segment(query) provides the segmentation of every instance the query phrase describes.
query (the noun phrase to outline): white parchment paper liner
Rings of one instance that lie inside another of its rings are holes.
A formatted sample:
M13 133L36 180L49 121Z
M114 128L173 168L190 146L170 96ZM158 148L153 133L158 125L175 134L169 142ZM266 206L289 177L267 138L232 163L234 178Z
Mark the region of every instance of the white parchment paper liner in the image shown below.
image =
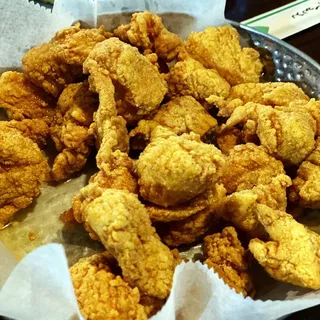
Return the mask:
M42 7L38 4L35 4L26 0L1 0L0 3L0 58L0 73L8 69L15 69L21 67L21 59L26 52L33 46L35 46L47 41L60 29L71 24L73 21L73 16L66 13L60 16L51 13L51 11Z
M232 319L239 320L265 320L276 319L293 312L320 304L320 292L311 292L300 297L295 297L286 301L255 301L250 298L244 299L242 295L237 294L232 290L214 273L205 266L198 262L187 262L178 266L175 271L172 290L168 300L160 312L154 316L152 320L171 320L178 319L193 320L197 319L208 320L228 320ZM15 267L7 281L0 291L0 315L6 316L21 320L29 320L40 319L51 320L82 319L77 304L68 270L68 263L62 245L50 244L38 248L28 255ZM1 259L0 268L2 263Z
M9 228L0 232L0 238L19 259L31 250L32 245L25 245L28 241L28 232L38 228L34 247L54 241L64 245L52 244L43 246L30 253L15 267L16 261L0 242L0 285L9 277L0 291L0 315L11 317L21 320L42 319L49 320L82 319L78 309L68 270L68 263L63 247L66 248L69 262L73 263L81 256L89 255L102 249L82 240L78 241L78 231L65 230L58 218L60 213L70 207L72 195L86 183L90 174L87 173L65 184L55 187L44 187L41 195L34 204L27 217L20 219ZM146 9L156 13L161 13L168 28L184 37L191 31L198 31L209 25L221 25L224 21L225 0L184 1L180 0L149 1L135 0L120 1L92 0L57 0L53 13L25 0L0 0L1 34L0 71L20 68L21 58L28 49L50 39L56 31L79 19L91 25L103 23L110 28L129 20L128 13L134 11L142 11ZM153 319L161 320L180 319L219 319L255 319L263 320L275 319L293 312L320 304L320 291L308 292L297 287L279 284L269 290L269 296L276 297L285 295L284 301L254 301L236 293L223 283L219 277L200 263L187 262L182 264L176 268L171 294L166 304ZM10 242L10 236L17 242Z

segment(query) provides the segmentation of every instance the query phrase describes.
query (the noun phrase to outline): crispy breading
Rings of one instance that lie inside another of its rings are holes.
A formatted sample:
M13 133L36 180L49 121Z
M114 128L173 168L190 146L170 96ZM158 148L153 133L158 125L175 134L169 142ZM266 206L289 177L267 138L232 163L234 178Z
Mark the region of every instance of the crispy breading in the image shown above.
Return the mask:
M160 125L169 129L177 135L193 132L200 135L202 138L208 131L217 126L217 121L207 112L203 106L190 96L175 97L166 104L162 105L152 118L152 120L140 120L137 127L130 131L129 135L131 147L139 150L143 150L150 140L151 134L156 126Z
M98 97L93 93L89 91L89 86L87 82L81 82L83 83L71 84L64 89L59 98L55 116L52 124L50 130L51 137L55 144L56 148L60 153L55 157L51 174L53 179L57 181L68 179L74 173L82 169L86 162L93 144L93 136L89 132L89 128L93 120L93 114L96 110L98 106Z
M183 45L183 43L179 36L168 31L164 26L160 17L147 11L132 14L131 24L125 25L120 25L118 28L114 30L114 35L120 38L122 41L127 42L143 50L150 50L156 53L161 58L167 61L173 60L177 55L180 49Z
M90 74L89 78L90 90L99 94L99 106L97 111L94 115L94 122L91 124L89 132L95 136L97 148L99 148L97 159L99 163L104 162L108 162L111 154L113 151L118 150L125 152L129 152L129 139L126 127L126 122L122 117L117 115L117 110L115 98L115 88L109 76L109 73L99 68L92 59L88 64L85 64Z
M256 131L261 143L261 145L265 147L269 154L284 162L287 165L299 165L313 150L315 143L314 139L316 132L316 122L311 114L302 109L287 107L283 107L277 106L273 108L271 107L249 102L245 105L236 108L229 119L227 120L226 127L232 127L240 123L245 124L248 120L252 120L256 122Z
M209 97L206 102L217 104L216 105L219 109L219 115L225 117L229 117L237 106L240 106L250 102L273 106L288 106L291 102L296 100L302 102L307 103L309 99L307 95L294 83L274 82L268 82L266 83L245 83L237 85L231 88L230 93L226 100L217 100L215 96Z
M165 207L176 205L186 202L194 198L209 188L218 178L217 171L224 163L224 158L221 152L212 145L206 144L200 141L200 136L193 133L177 136L172 132L159 125L152 133L151 142L140 156L137 162L137 167L139 190L141 196L146 200L158 205ZM165 139L162 135L168 135Z
M164 304L165 304L165 300L164 299L160 299L148 296L141 296L140 303L142 305L143 305L145 311L149 319L151 317L159 311L160 311Z
M235 146L241 143L241 130L238 129L234 127L226 129L227 130L221 130L221 127L219 127L214 130L214 137L216 138L216 142L218 147L222 152L222 153L227 155Z
M53 118L55 112L56 100L30 82L23 73L9 71L2 74L0 78L0 107L5 109L9 119L19 120L28 119L40 119L50 124Z
M40 194L40 186L46 177L48 169L47 161L38 147L32 140L23 136L18 130L7 127L5 130L0 130L0 228L10 221L15 213L21 209L25 208L32 203L32 200Z
M320 101L316 101L315 99L310 99L308 102L304 100L293 100L289 105L289 106L292 110L296 109L300 112L307 112L313 117L316 122L316 136L320 136Z
M109 76L112 80L116 88L116 93L120 94L119 99L123 99L130 107L129 113L135 111L134 114L142 116L147 115L156 110L162 101L167 91L166 83L162 78L160 74L146 57L139 53L138 49L122 42L116 38L111 38L96 45L89 55L84 64L84 72L90 73L90 77ZM122 109L122 113L118 115L126 116L126 111Z
M125 153L121 152L118 150L113 153L109 160L107 163L102 162L98 163L100 170L90 181L98 183L99 186L103 188L108 188L120 190L127 190L131 193L138 194L138 186L136 174L135 169L136 171L135 165L132 159Z
M47 139L49 135L50 131L48 125L44 120L38 119L23 119L25 120L17 121L13 120L9 121L0 121L0 130L6 130L6 128L12 128L17 130L25 137L29 138L37 144L41 149L45 147L47 143Z
M75 25L61 30L53 37L51 41L33 48L26 53L22 60L23 70L28 79L36 85L55 97L57 97L68 84L76 82L82 78L82 65L91 50L100 42L111 36L111 34L106 32L103 26L98 29L80 29L80 22Z
M320 208L320 138L318 137L316 142L316 146L314 150L311 154L306 160L302 162L297 172L297 177L293 180L293 184L289 194L289 200L300 205L304 207L318 209Z
M150 219L146 210L135 195L125 190L104 189L100 195L87 204L82 213L84 219L98 235L101 241L107 249L117 260L122 270L124 279L133 287L137 286L142 294L162 299L166 298L170 292L173 275L176 262L171 252L160 240L155 230L151 225ZM97 193L94 184L90 184L86 187L86 194L90 197L91 192L94 197Z
M218 211L225 220L232 222L232 224L240 230L245 231L249 237L262 237L265 235L265 231L258 219L256 215L256 204L264 204L274 209L285 211L287 206L286 190L291 184L291 180L287 175L281 174L271 179L271 183L257 185L251 189L238 191L226 197L222 202L218 209Z
M241 48L240 43L240 37L236 29L229 26L223 26L219 27L207 27L204 31L190 34L186 42L186 50L191 57L201 62L206 68L217 70L221 77L227 80L232 86L243 83L258 83L261 74L263 66L259 58L259 53L255 50L251 48Z
M214 196L214 191L210 188L193 199L185 203L178 205L167 207L167 208L155 205L150 204L146 204L146 208L150 217L153 222L166 222L183 220L197 213L201 212L205 209L210 208L216 199Z
M242 293L244 297L248 296L253 296L255 292L251 277L248 268L248 257L246 252L238 238L236 230L232 227L227 227L222 230L222 232L211 235L205 237L203 243L203 248L206 259L204 262L209 268L213 268L215 272L217 272L220 278L222 278L226 284L235 289L236 293Z
M216 210L220 205L225 196L226 192L225 188L221 185L217 184L212 186L212 193L210 196L210 205L201 211L192 215L184 220L174 221L167 223L162 223L158 225L157 229L163 242L172 247L176 247L184 244L188 244L196 241L202 238L220 218L221 216L220 212Z
M165 77L168 84L168 95L169 97L190 95L198 100L203 100L211 96L214 96L226 99L229 94L230 87L229 83L218 74L218 72L212 69L207 69L198 61L189 57L184 60L178 62L171 68L169 73Z
M92 73L89 78L90 89L99 94L99 106L97 111L94 115L94 122L90 125L89 133L95 136L97 146L99 149L97 156L97 165L100 171L89 180L88 190L96 190L94 196L88 193L86 188L81 189L79 193L73 199L73 203L72 208L74 216L77 222L82 223L92 239L99 240L99 238L90 225L83 217L83 213L87 205L95 198L100 196L105 188L124 189L132 192L136 192L136 181L133 173L134 169L132 160L128 157L127 153L129 150L129 140L126 127L126 122L121 116L117 116L116 102L114 97L115 93L115 89L109 76L102 71L98 73L98 69L92 68Z
M253 239L250 241L249 248L255 258L270 275L277 280L312 289L320 289L320 259L319 254L320 240L320 236L301 224L294 220L292 216L282 211L272 209L264 205L258 205L256 211L259 220L269 234L271 241L265 242L258 239Z
M279 161L268 155L262 147L259 147L251 143L246 143L248 144L235 146L229 153L226 159L225 165L221 168L219 181L227 190L227 194L231 194L237 191L245 190L249 190L258 185L263 184L267 185L273 180L271 179L281 174L285 174L283 164Z
M70 268L70 273L78 303L80 310L84 317L89 320L111 320L115 319L130 320L128 319L137 320L147 319L147 316L142 305L139 303L140 299L139 289L135 288L133 289L119 276L114 275L108 265L108 261L103 254L96 254L88 258L83 258Z

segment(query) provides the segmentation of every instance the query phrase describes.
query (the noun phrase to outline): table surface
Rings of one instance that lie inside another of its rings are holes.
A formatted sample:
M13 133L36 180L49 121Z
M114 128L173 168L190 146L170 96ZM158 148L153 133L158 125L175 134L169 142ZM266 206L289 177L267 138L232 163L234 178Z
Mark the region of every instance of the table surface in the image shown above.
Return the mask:
M240 22L266 12L287 4L294 1L282 0L227 0L226 14L226 18L235 21ZM320 24L312 27L297 34L283 40L304 52L315 60L320 63ZM319 306L293 314L286 320L304 320L319 319L320 310L320 306Z

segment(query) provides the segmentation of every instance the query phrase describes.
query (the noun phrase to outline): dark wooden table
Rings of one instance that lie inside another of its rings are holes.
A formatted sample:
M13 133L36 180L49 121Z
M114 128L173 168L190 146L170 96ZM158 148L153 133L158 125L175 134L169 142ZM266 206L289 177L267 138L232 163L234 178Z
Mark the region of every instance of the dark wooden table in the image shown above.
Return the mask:
M266 12L287 4L294 1L282 0L227 0L226 14L226 18L235 21L240 22ZM307 54L320 63L320 23L319 25L314 26L295 35L289 37L283 40L294 46ZM307 320L320 319L320 306L319 306L293 314L286 320Z

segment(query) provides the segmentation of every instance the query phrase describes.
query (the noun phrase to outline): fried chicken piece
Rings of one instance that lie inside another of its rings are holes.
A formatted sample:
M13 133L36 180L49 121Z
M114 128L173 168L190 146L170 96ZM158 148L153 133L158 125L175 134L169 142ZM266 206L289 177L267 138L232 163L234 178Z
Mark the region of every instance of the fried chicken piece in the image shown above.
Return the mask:
M226 158L225 164L220 171L219 183L223 184L227 191L227 194L231 194L237 191L246 190L250 190L255 186L263 184L266 185L270 183L274 177L276 177L281 174L285 174L283 164L279 161L268 155L262 147L259 147L251 143L246 143L248 144L235 146L229 153L229 154Z
M25 208L32 203L32 200L40 194L40 186L46 176L48 167L47 162L37 145L30 139L23 136L18 130L7 127L5 130L0 130L0 228L10 221L15 213L21 209Z
M142 305L139 303L140 299L139 289L135 288L133 289L119 276L114 275L108 264L108 259L102 254L96 254L88 258L83 258L70 268L70 273L78 303L80 310L84 317L89 320L104 320L111 319L134 320L147 319L147 316Z
M227 155L236 145L241 144L241 131L238 129L233 127L225 130L221 130L221 127L218 127L214 132L214 134L218 148L222 151L222 153Z
M206 235L216 220L213 219L213 214L206 209L195 214L184 220L168 222L165 226L160 226L159 232L162 241L167 245L171 247L177 247L184 244L189 244L199 240L205 235Z
M50 129L51 137L55 144L57 150L61 153L55 158L51 174L53 179L57 181L68 179L74 173L82 169L85 164L90 153L93 142L93 138L88 129L93 121L93 114L96 110L98 105L98 97L93 93L89 91L89 86L87 82L72 84L68 85L61 94L58 101L58 105L53 123Z
M90 90L99 93L99 106L98 110L94 115L94 122L91 124L89 132L95 136L97 148L99 148L97 159L98 163L108 162L111 154L114 150L119 150L126 153L129 151L129 139L126 127L126 122L121 116L117 116L117 111L115 99L115 89L109 76L98 72L89 76Z
M136 48L122 42L116 38L111 38L97 45L90 53L84 64L84 72L95 78L109 76L112 80L116 88L116 92L119 96L115 98L121 101L121 108L118 108L118 114L130 120L130 115L134 114L141 117L149 114L157 109L162 101L167 91L166 84L159 73L147 58L140 54Z
M166 244L171 247L175 247L179 246L183 244L187 244L192 243L200 239L204 236L221 217L220 212L217 210L225 196L226 192L225 188L221 185L217 184L212 186L212 192L209 199L210 199L209 204L207 207L199 212L192 215L184 220L174 221L167 223L163 223L158 225L157 229L162 240Z
M152 52L152 50L148 49L146 50L144 50L143 54L152 64L153 65L156 67L159 72L160 72L161 68L158 61L158 57L157 54Z
M170 251L160 240L154 229L151 225L150 219L146 210L135 195L125 190L105 189L99 188L94 184L90 184L81 191L90 202L87 203L82 212L83 220L87 222L99 237L101 241L107 249L117 260L122 270L124 279L133 287L138 287L142 295L146 295L162 299L166 298L169 294L175 266L175 259Z
M294 220L292 216L282 211L272 209L264 205L258 205L256 210L258 219L269 234L271 241L265 242L258 239L254 239L250 241L249 248L255 258L269 274L273 278L280 281L317 290L320 289L320 263L319 252L320 240L319 235L313 232L306 227Z
M153 222L166 222L183 220L202 211L211 207L216 200L214 191L210 188L204 192L190 201L182 204L168 207L163 207L155 205L149 204L146 205L146 208L150 217Z
M246 252L238 238L236 230L232 227L227 227L222 230L222 232L207 236L204 238L203 245L204 254L206 257L205 263L217 273L229 287L234 288L237 293L242 293L244 297L249 296L254 296L255 291L250 274L248 272L248 258Z
M287 165L299 165L312 151L315 144L316 122L310 113L290 107L277 107L266 106L254 103L246 103L248 104L236 108L229 119L227 120L226 127L232 127L238 124L245 123L249 120L253 120L256 124L256 131L261 143L267 150L269 154L282 161Z
M273 178L269 184L261 184L251 189L238 191L226 197L221 203L218 209L219 214L226 220L232 222L233 225L239 229L246 232L250 238L257 237L264 237L266 232L256 216L256 204L264 204L274 209L285 211L287 206L286 190L291 184L291 180L287 175L281 174Z
M140 304L143 305L145 311L148 317L149 318L156 314L159 310L160 311L165 303L165 301L164 299L160 299L148 296L142 296L140 300Z
M320 136L320 101L316 101L315 99L310 99L308 102L304 100L296 100L292 101L289 105L290 109L295 109L299 111L300 112L307 112L313 117L316 122L316 136Z
M221 152L212 145L201 143L200 136L193 133L177 136L172 132L163 127L159 126L152 132L151 142L140 156L137 162L137 167L139 190L141 196L146 200L158 205L165 207L176 205L189 201L205 191L211 185L217 180L217 169L224 164L224 158Z
M166 61L172 61L177 55L183 44L182 40L175 34L168 31L164 26L161 18L157 15L153 14L148 11L143 11L145 12L133 13L130 24L126 25L121 25L113 31L115 36L121 39L122 41L127 42L143 50L150 50Z
M219 115L223 117L230 117L230 116L236 107L244 105L249 102L252 102L272 106L289 106L290 103L295 100L307 103L309 99L307 95L294 83L274 82L269 82L267 83L245 83L237 85L231 88L229 96L226 100L219 100L214 96L207 98L207 102L216 104L219 109Z
M132 159L125 153L118 151L115 151L110 159L107 163L98 162L98 166L100 170L89 182L96 182L101 187L107 189L107 188L121 190L126 190L131 193L138 194L138 186L136 174L135 169L136 171L135 165Z
M297 203L301 206L309 208L318 209L320 208L320 137L318 137L316 141L316 146L314 150L311 154L306 160L302 162L297 172L297 177L293 180L293 184L289 194L289 200L294 203Z
M13 120L9 121L0 121L0 130L6 130L6 128L12 128L17 130L25 137L29 138L37 144L41 149L45 147L47 143L47 139L49 135L50 131L48 126L46 122L40 119L23 119L25 120L17 121Z
M154 130L156 126L160 125L169 129L177 135L193 132L200 135L202 138L208 131L217 126L217 121L207 112L203 106L190 96L179 97L174 98L164 105L162 105L151 120L141 120L136 128L133 129L129 134L132 149L143 150L149 142L152 131Z
M22 60L23 70L28 79L37 86L44 89L48 93L57 98L59 95L68 84L76 82L82 78L82 65L89 53L95 46L98 43L103 41L112 35L106 32L103 26L98 29L80 29L80 22L75 25L61 30L55 35L51 41L33 48L26 53Z
M168 96L170 97L190 95L198 100L204 100L212 95L220 98L227 98L229 94L230 86L228 82L224 79L213 69L206 69L201 63L189 57L184 60L176 63L165 77L168 84Z
M203 64L204 67L217 70L221 77L227 80L232 86L243 83L258 83L261 74L263 66L259 58L259 53L255 50L251 48L241 48L240 43L240 38L238 32L233 28L229 26L222 26L220 27L207 27L204 31L190 34L186 43L186 49L189 55Z
M114 97L115 89L110 78L106 75L99 72L89 76L90 89L99 94L99 107L97 111L94 115L94 121L91 125L89 130L90 134L94 135L99 149L97 156L97 165L100 171L90 179L89 184L96 185L102 190L106 188L119 189L124 189L134 193L136 189L136 183L134 175L134 166L132 160L128 157L129 145L128 133L127 133L125 120L121 117L117 115L116 103ZM86 200L86 194L81 191L73 200L73 212L76 220L80 223L84 223L82 216L88 201L90 202L92 199ZM90 226L85 224L85 226L89 232L92 238L97 239L97 237ZM95 196L97 197L101 195L101 192Z
M13 119L18 121L26 119L41 119L47 123L50 124L53 118L55 112L56 100L48 95L29 81L23 73L9 71L2 74L0 78L0 107L5 109L9 119Z

